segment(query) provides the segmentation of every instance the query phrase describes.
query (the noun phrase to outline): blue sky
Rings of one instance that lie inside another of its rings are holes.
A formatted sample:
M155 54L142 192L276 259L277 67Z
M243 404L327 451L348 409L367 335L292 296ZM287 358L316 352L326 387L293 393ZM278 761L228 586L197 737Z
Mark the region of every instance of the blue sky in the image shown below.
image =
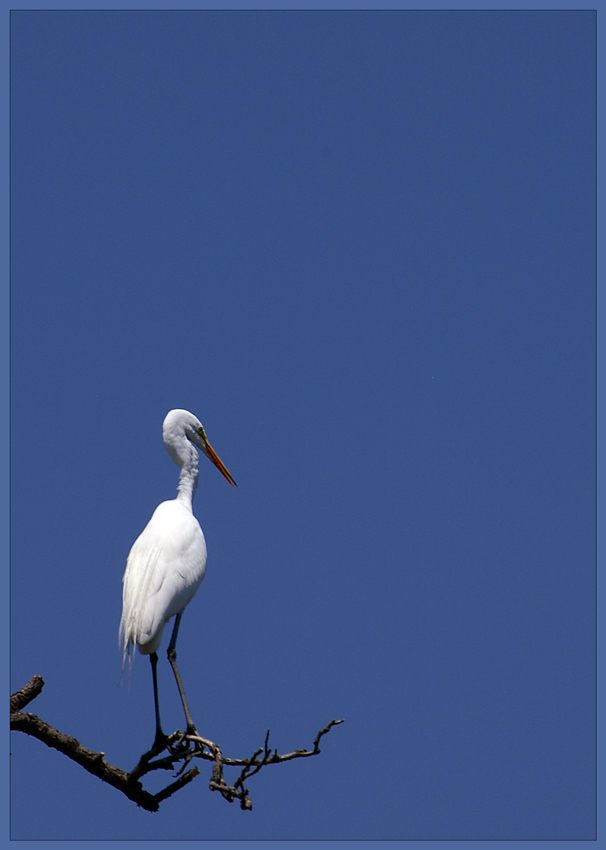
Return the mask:
M246 814L208 791L206 773L151 815L35 740L13 733L11 823L13 839L261 839L588 840L595 829L595 14L561 12L180 12L19 12L12 15L12 458L11 685L15 690L37 672L47 683L31 710L121 767L130 768L154 736L149 662L138 656L129 682L119 685L121 579L128 550L159 502L174 495L178 472L160 442L162 417L174 406L193 410L237 482L235 491L203 458L195 509L210 550L207 578L183 617L178 656L196 724L229 754L245 756L262 744L267 727L280 752L307 745L332 717L345 717L314 759L268 768L249 783L254 810ZM161 699L167 728L182 726L178 697L162 652Z

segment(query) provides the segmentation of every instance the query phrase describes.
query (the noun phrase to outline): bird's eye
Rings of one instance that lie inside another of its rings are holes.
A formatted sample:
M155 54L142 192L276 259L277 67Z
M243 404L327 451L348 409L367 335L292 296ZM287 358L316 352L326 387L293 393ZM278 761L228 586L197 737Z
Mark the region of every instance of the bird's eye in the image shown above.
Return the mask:
M207 437L203 427L204 426L200 425L197 430L200 437L201 437L206 441L207 441Z

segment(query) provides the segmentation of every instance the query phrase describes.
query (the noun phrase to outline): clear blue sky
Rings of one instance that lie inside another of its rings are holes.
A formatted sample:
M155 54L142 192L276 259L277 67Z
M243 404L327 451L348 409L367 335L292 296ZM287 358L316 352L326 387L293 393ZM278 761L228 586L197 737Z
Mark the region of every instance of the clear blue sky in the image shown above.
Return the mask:
M178 656L197 727L230 755L245 756L261 745L267 728L280 752L308 745L326 721L344 716L316 758L268 768L249 782L254 811L247 814L208 791L208 771L151 815L33 738L12 734L12 838L17 839L481 839L588 840L595 834L595 16L594 12L265 12L19 12L12 15L12 689L39 673L47 684L30 710L127 769L154 738L150 663L138 656L129 682L119 685L121 581L128 550L159 502L174 495L178 472L161 444L161 420L173 406L193 410L239 485L235 490L203 459L195 507L210 549L207 578L183 617ZM167 728L183 727L176 690L162 651L161 698Z

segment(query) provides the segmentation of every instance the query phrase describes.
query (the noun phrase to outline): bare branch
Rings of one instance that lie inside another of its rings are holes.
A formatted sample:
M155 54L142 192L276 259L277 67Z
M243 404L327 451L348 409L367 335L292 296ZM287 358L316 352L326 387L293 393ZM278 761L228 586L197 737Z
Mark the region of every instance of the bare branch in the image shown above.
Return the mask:
M104 752L95 752L82 746L78 740L59 731L34 714L11 710L11 729L24 732L37 738L47 745L58 750L83 767L87 771L121 791L129 798L148 811L158 811L159 803L154 796L145 791L139 782L130 782L127 772L104 761ZM24 687L11 698L11 704L27 704L31 699L30 693L35 689L40 692L44 683L41 677L34 677Z
M25 686L11 696L10 701L10 708L11 714L17 711L21 711L26 705L40 694L44 685L44 679L39 675L34 675Z
M57 749L91 773L119 790L139 806L148 811L158 811L160 803L193 780L201 772L197 766L184 772L194 757L213 762L210 790L217 790L229 802L239 799L241 809L252 810L252 804L244 782L267 765L320 754L320 739L343 720L333 720L317 733L312 749L301 749L282 755L269 747L269 729L265 737L264 744L248 758L230 758L223 755L219 745L197 734L185 734L178 731L169 736L166 747L156 749L144 754L133 770L129 773L105 761L104 752L95 752L84 747L74 738L59 731L35 715L20 710L41 693L44 683L42 677L36 675L21 689L11 696L11 728L36 737L48 746ZM175 781L153 796L146 791L139 780L148 773L158 770L172 770L182 761ZM224 776L224 766L243 768L232 786L227 783ZM169 754L161 758L156 757L166 750Z

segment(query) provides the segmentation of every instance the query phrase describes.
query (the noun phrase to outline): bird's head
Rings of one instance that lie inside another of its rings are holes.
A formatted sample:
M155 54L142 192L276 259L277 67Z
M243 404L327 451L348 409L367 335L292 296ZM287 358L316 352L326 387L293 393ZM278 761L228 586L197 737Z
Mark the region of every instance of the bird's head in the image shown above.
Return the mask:
M178 465L183 465L182 453L179 448L183 446L184 438L201 450L220 471L232 486L236 486L236 482L214 450L209 442L201 422L189 411L181 409L174 409L169 412L165 418L163 425L163 438L166 448L173 459Z

